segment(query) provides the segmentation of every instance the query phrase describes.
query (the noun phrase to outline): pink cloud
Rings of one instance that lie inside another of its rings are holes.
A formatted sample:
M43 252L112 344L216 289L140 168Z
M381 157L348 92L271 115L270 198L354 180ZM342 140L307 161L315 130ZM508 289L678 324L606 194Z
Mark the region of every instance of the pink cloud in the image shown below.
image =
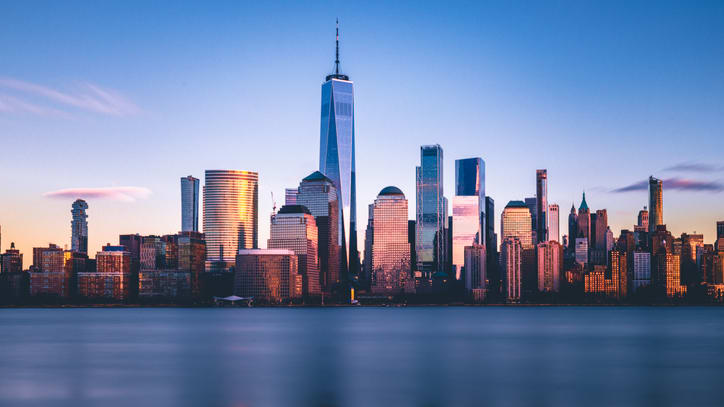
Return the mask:
M50 198L65 199L87 198L88 199L105 199L126 202L134 202L138 199L145 199L151 194L151 190L143 187L127 186L120 186L118 187L82 188L74 188L57 190L44 193L43 196Z

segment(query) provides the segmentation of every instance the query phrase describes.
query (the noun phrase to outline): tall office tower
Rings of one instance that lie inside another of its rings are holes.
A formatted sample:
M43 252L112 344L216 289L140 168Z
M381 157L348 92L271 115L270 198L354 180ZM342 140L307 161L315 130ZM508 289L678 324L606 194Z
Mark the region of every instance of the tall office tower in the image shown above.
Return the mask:
M192 296L197 297L201 294L201 281L202 275L205 270L206 254L206 244L204 234L196 232L182 232L178 234L177 245L178 255L177 253L178 270L184 272L189 272L191 277L191 292Z
M591 216L590 211L585 198L585 193L584 191L581 204L578 211L577 220L577 238L586 238L590 244L591 242Z
M549 209L547 195L547 169L540 169L536 171L536 206L537 210L536 223L537 238L539 242L545 242L549 240L549 222L548 211Z
M205 184L203 188L203 227L206 238L207 250L206 270L209 271L215 263L227 268L234 264L238 250L258 247L258 176L256 172L233 170L205 170Z
M639 211L637 219L637 226L644 228L645 231L648 231L649 225L649 213L646 206L645 205L643 209Z
M632 288L634 292L640 290L641 288L649 286L651 282L651 256L650 252L637 250L633 252L633 281Z
M560 227L559 223L560 217L559 212L559 208L558 204L549 204L548 219L548 240L553 241L561 242L560 233Z
M698 285L702 280L699 270L697 259L697 251L704 247L703 234L691 234L683 233L681 236L682 247L681 252L681 282L686 285L693 286Z
M592 220L592 228L591 237L593 241L593 248L600 250L606 250L606 231L608 227L607 210L603 209L604 210L597 210L595 214L595 224Z
M560 285L560 276L563 264L563 247L556 241L542 242L537 244L537 261L538 283L538 291L543 292L558 292Z
M575 261L580 264L584 266L589 263L588 253L589 249L588 239L584 238L575 238Z
M628 267L627 254L625 251L613 250L609 252L608 258L609 256L608 264L611 272L612 290L615 297L620 300L626 298L628 295L628 288L629 284L628 277Z
M322 292L319 277L318 244L319 246L318 231L314 217L306 206L298 205L284 205L271 219L270 237L266 246L270 249L288 249L294 251L298 259L298 271L302 278L302 292L305 297L321 296Z
M578 235L578 226L577 213L574 204L572 204L570 213L568 219L568 251L572 254L575 250L575 240Z
M339 72L339 32L337 24L335 73L327 75L322 87L320 142L320 160L319 171L332 180L338 195L339 244L342 248L341 253L344 274L348 272L356 276L359 271L359 255L357 247L356 210L355 132L354 127L354 96L353 83L348 76Z
M529 197L524 199L525 204L529 209L531 216L531 225L533 233L533 244L537 243L537 218L538 214L537 201L537 197Z
M380 191L374 203L373 214L373 235L371 291L376 294L394 295L404 291L410 292L414 289L414 282L410 273L410 248L408 240L408 202L401 190L393 186L388 186Z
M663 224L663 185L662 181L650 175L649 180L649 233L652 234L656 232L656 227Z
M88 209L88 204L83 199L77 199L72 205L72 211L71 209L72 219L71 224L72 234L71 245L72 251L82 253L88 253L88 227L86 210Z
M294 251L286 249L241 249L236 257L234 283L234 294L243 297L253 297L255 301L274 303L285 302L302 297L302 277L298 273L298 261Z
M374 204L368 204L368 223L365 232L365 242L363 267L363 275L361 279L368 283L371 281L372 273L372 255L373 251L374 227L373 219L374 215Z
M285 191L285 205L296 205L297 203L297 196L299 191L298 188L286 188Z
M524 250L533 248L531 221L530 211L523 201L510 201L505 207L501 216L501 240L504 241L508 238L513 237L517 238L520 242Z
M465 247L477 244L485 246L487 229L486 225L485 164L481 158L455 160L455 195L453 199L452 234L452 266L456 273L456 279L460 280L465 258Z
M325 176L320 171L316 171L302 180L297 190L296 200L297 204L305 206L314 217L318 229L319 247L320 284L326 293L331 293L336 289L340 289L340 285L347 287L346 281L342 283L342 278L346 278L346 274L340 272L342 265L339 228L340 224L338 220L339 212L339 196L332 180Z
M486 195L485 202L486 200L485 209L486 221L485 240L486 250L488 254L497 252L497 244L495 232L494 209L494 199Z
M181 198L182 206L181 210L182 218L182 226L181 230L185 232L198 232L198 216L199 212L198 208L199 204L199 187L200 183L199 179L192 177L191 175L181 178Z
M486 295L488 287L488 280L486 271L487 267L486 262L486 246L478 244L465 247L464 252L465 288L468 293L473 293L473 298L477 301L484 299Z
M443 194L443 149L438 145L421 146L421 165L416 168L416 246L417 270L421 272L423 281L427 283L431 282L433 275L438 272L442 272L444 267L445 237L445 223L447 219L445 211L445 200Z
M522 284L521 272L522 266L522 245L519 239L515 237L503 238L500 251L500 261L501 269L504 279L506 297L508 302L516 302L520 300Z

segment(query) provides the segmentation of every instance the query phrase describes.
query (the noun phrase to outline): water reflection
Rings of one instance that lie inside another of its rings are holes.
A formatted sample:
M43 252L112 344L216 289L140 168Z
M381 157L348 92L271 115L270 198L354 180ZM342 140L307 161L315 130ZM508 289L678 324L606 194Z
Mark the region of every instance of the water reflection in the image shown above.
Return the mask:
M724 308L444 308L215 309L0 309L0 405L39 406L127 405L192 406L496 406L723 405L724 399L719 390L724 374Z

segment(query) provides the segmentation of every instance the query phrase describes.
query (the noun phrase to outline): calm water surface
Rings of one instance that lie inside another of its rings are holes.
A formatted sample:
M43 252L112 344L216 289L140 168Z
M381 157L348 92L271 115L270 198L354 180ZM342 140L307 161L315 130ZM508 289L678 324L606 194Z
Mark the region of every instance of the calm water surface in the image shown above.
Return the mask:
M15 406L146 406L638 406L724 406L724 308L584 308L440 307L436 308L207 309L0 309L0 405Z

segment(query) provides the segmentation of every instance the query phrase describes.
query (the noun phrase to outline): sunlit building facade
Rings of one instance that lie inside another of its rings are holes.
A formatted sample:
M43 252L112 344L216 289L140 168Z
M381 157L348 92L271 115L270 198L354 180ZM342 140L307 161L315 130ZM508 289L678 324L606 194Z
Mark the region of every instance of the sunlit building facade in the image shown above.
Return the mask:
M560 223L559 204L550 204L548 212L548 237L550 241L554 241L562 243L560 236L560 228L559 221Z
M485 162L480 158L455 160L455 194L453 198L452 237L452 265L456 274L456 279L460 280L465 258L465 247L477 244L486 246L485 175Z
M537 246L538 291L543 292L559 292L560 288L560 277L563 264L563 248L558 242L554 241L540 242Z
M464 272L465 288L468 293L472 293L481 290L482 297L485 297L486 291L488 288L488 283L486 257L486 246L479 244L473 244L464 248Z
M207 251L206 270L210 270L215 262L224 263L227 267L234 264L238 250L258 247L258 176L256 172L233 170L206 170L205 175L205 184L203 188L203 197L204 207L203 226L206 239Z
M182 223L181 231L188 232L198 232L199 202L199 188L200 180L190 175L189 176L181 178L181 204Z
M649 211L648 215L649 229L649 233L652 234L655 232L658 225L663 225L663 182L659 179L650 176L648 185L649 189Z
M534 247L533 241L531 213L527 205L521 201L510 201L503 211L501 218L501 242L509 238L517 238L525 251Z
M427 145L421 147L420 153L421 159L421 165L416 168L416 235L415 239L416 247L417 270L421 272L423 282L430 282L434 274L443 271L444 267L445 239L445 223L447 219L447 214L443 189L443 149L438 145Z
M318 243L318 230L314 217L306 207L301 205L284 205L271 219L270 237L267 244L268 249L288 249L294 252L298 260L298 272L302 277L302 292L305 297L314 297L322 294L319 278Z
M549 207L548 203L547 174L547 169L538 169L536 173L536 232L537 242L545 242L549 240L549 222L548 213Z
M237 255L234 279L234 294L243 297L253 297L255 301L274 303L288 302L302 296L302 277L298 272L298 262L294 251L286 249L241 249Z
M392 295L414 290L414 282L411 275L410 258L410 246L408 240L408 202L401 190L392 185L381 190L374 203L373 216L373 232L371 290L373 294L386 295Z
M339 241L339 196L332 180L327 177L318 170L301 180L294 199L296 204L305 206L314 217L318 229L320 284L325 292L329 294L344 285L341 279L345 276L339 271L343 269L342 258L340 254L341 248Z
M508 237L503 239L500 251L500 261L501 271L504 278L504 282L506 298L508 302L517 302L521 299L522 283L522 262L523 248L520 240L516 237Z
M130 292L131 276L131 254L125 250L125 246L112 246L108 245L103 247L103 251L96 253L96 272L84 272L78 273L78 292L80 296L90 298L101 298L117 300L124 300L128 298Z
M88 209L88 204L83 199L78 199L73 203L71 212L72 216L71 227L71 247L72 251L82 253L88 253L88 226L86 209Z

